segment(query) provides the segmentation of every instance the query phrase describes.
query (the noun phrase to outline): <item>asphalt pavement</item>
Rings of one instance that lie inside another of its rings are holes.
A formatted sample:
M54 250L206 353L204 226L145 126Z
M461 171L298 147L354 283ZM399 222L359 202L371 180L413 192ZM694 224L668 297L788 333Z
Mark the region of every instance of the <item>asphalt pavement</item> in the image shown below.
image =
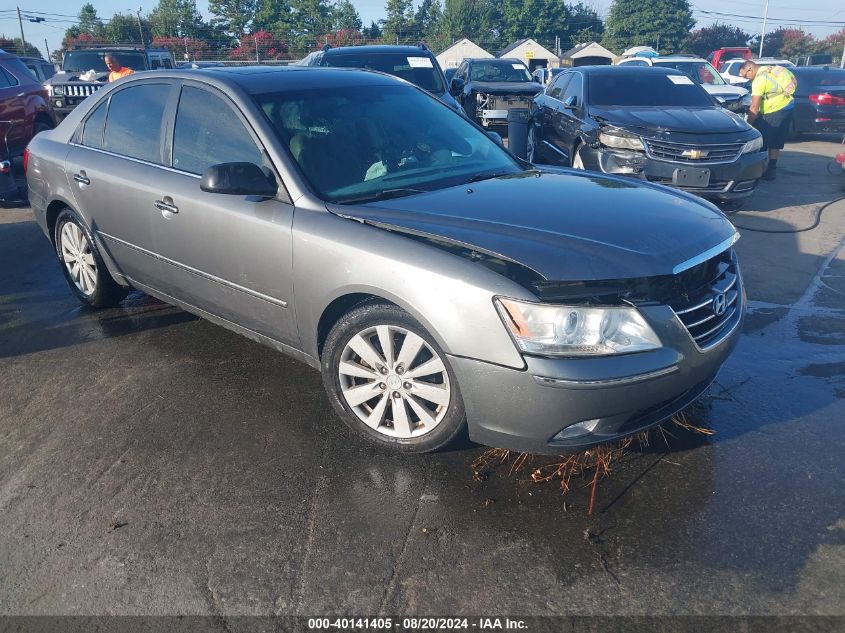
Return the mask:
M566 496L557 483L534 484L529 475L540 460L513 474L507 464L478 479L469 466L485 449L464 444L440 455L388 455L352 436L331 411L317 373L305 365L137 292L116 309L96 312L81 308L66 287L54 254L26 208L0 211L0 614L210 615L220 630L237 630L233 616L281 614L718 615L845 615L845 206L842 177L826 170L839 145L817 140L790 144L781 158L778 181L766 184L731 217L743 232L737 247L750 299L750 315L741 342L692 420L715 431L710 437L669 426L671 435L632 450L597 487L595 512L588 517L589 481L576 479ZM815 223L817 210L827 203L816 229L796 232Z

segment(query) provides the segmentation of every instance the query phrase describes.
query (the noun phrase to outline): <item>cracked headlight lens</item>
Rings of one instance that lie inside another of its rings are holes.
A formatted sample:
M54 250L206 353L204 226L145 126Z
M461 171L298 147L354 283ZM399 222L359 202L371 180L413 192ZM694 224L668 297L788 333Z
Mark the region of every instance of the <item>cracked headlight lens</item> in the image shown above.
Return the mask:
M497 297L496 304L502 318L522 352L540 355L567 356L587 356L621 354L659 348L662 342L634 307L596 307L538 304Z

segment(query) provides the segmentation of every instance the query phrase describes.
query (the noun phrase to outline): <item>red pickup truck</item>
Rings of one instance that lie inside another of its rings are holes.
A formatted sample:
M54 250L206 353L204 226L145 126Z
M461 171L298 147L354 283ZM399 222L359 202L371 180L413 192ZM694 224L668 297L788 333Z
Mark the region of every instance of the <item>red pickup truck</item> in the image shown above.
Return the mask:
M752 51L746 47L723 47L712 52L708 55L707 59L717 70L721 72L723 64L728 60L737 59L743 59L747 60L752 58Z

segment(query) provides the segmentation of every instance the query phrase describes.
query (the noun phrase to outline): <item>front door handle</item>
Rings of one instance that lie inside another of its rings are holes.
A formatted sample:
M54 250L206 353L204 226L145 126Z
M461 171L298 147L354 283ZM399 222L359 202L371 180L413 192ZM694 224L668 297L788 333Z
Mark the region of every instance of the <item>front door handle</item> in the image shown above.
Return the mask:
M83 185L90 185L90 179L89 179L83 174L82 174L76 173L78 174L74 174L73 179L77 182Z
M153 205L159 210L163 212L167 212L173 214L178 214L178 207L169 202L165 200L156 200Z

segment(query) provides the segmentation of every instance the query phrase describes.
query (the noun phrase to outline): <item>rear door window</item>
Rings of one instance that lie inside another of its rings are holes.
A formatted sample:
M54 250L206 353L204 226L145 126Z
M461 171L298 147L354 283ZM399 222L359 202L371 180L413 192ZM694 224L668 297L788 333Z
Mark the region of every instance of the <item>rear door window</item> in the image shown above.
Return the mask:
M172 156L174 168L194 174L201 174L212 165L231 162L248 162L262 166L263 156L246 127L234 110L219 97L206 90L185 85L182 91L177 112L174 133Z
M161 164L161 129L163 124L165 107L171 90L171 84L157 83L131 86L114 93L111 98L104 134L103 149L122 155L155 163Z

